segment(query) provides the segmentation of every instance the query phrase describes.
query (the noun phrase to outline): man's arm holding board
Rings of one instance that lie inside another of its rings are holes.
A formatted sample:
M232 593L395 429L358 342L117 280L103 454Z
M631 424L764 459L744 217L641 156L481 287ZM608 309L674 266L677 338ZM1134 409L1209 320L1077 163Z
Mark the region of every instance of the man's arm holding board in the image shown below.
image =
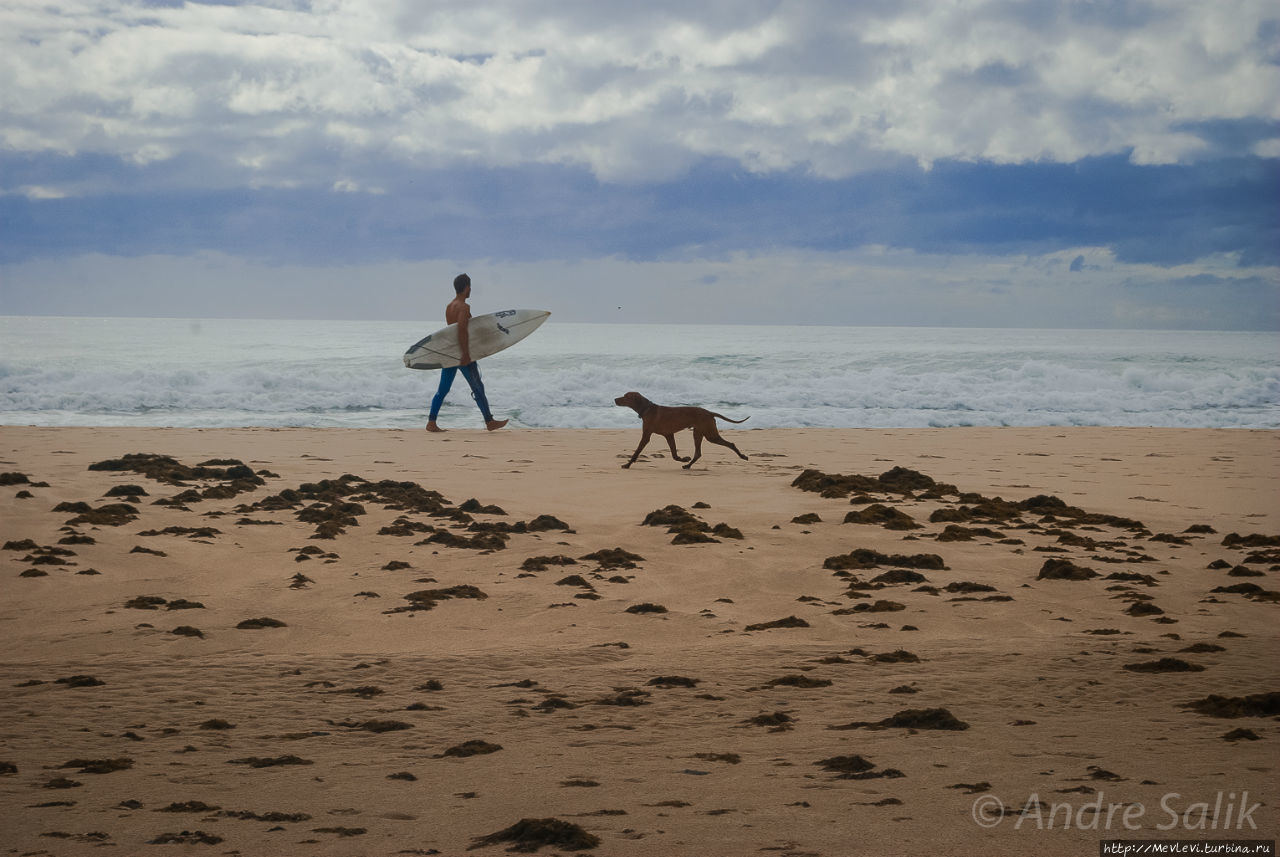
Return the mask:
M472 362L469 351L469 322L471 318L470 307L464 302L460 308L457 324L458 328L458 338L461 361L460 366L466 366Z

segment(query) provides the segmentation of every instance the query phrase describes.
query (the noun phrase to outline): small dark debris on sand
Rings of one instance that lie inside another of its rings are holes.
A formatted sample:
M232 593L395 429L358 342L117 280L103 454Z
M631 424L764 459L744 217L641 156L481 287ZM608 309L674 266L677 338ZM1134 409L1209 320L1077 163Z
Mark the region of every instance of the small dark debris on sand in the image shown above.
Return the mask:
M1038 581L1043 579L1054 580L1068 580L1075 581L1092 579L1099 576L1097 572L1086 567L1076 565L1069 560L1061 559L1048 559L1043 564L1037 577Z
M883 586L916 583L928 583L928 578L918 572L907 569L892 569L876 576L868 583L850 582L850 589L877 589Z
M682 676L670 675L668 676L660 676L650 679L647 684L650 686L655 686L665 688L692 688L696 687L700 680Z
M1251 729L1243 728L1237 728L1223 735L1222 739L1229 742L1234 742L1242 740L1254 741L1261 740L1261 737Z
M765 686L769 688L784 687L792 687L802 689L830 687L834 683L828 679L817 679L798 674L791 674L768 681Z
M1280 536L1267 536L1259 534L1252 534L1244 536L1234 532L1223 538L1222 545L1229 548L1243 548L1276 547L1280 546Z
M1 549L11 551L26 551L37 550L40 546L33 539L23 539L21 540L12 540L6 541Z
M1135 601L1124 612L1134 617L1153 616L1163 616L1164 610L1151 602L1143 601Z
M200 831L184 831L177 833L164 833L149 841L149 844L180 844L184 845L193 844L215 845L224 842L222 837Z
M1225 647L1214 644L1200 642L1179 650L1180 653L1213 653L1226 651Z
M1153 661L1141 662L1123 665L1123 669L1133 672L1152 673L1179 672L1195 672L1204 671L1205 667L1190 663L1184 660L1170 657L1165 657Z
M157 596L143 596L136 596L126 602L123 606L127 609L156 610L162 605L167 604L167 599Z
M944 708L931 708L929 709L906 709L878 722L858 721L840 726L828 727L837 730L844 730L862 728L901 728L921 730L936 730L959 731L969 729L969 724L957 718Z
M323 833L331 833L341 837L352 837L367 834L367 828L351 828L340 826L315 828L312 832Z
M463 599L486 600L489 596L474 585L463 584L444 588L420 590L406 594L402 597L411 603L406 606L397 607L383 612L389 614L405 612L432 610L440 601L452 599Z
M669 610L664 606L648 602L644 603L638 604L626 608L624 612L632 614L665 614Z
M770 731L787 731L794 728L795 718L783 711L777 711L772 713L760 714L745 721L749 725L770 727Z
M599 838L575 824L554 818L531 819L525 818L505 829L475 838L469 850L506 843L513 843L509 851L524 853L533 853L546 846L557 847L569 851L589 850L601 844Z
M287 627L285 622L268 617L261 617L243 620L236 625L236 629L259 629Z
M242 764L257 769L271 767L302 765L312 765L312 761L291 754L274 757L248 757L229 760L228 764Z
M745 631L755 631L784 628L807 628L811 625L806 621L798 617L792 615L784 618L767 622L750 624L745 627Z
M500 516L506 516L507 512L500 507L493 505L485 505L475 498L471 498L459 505L458 508L462 511L471 514L480 514Z
M647 699L651 694L647 691L636 688L615 688L615 693L598 699L595 704L600 705L622 707L635 707L649 704Z
M214 718L205 721L199 724L198 728L206 730L226 730L234 728L234 724L219 718Z
M601 569L632 569L637 568L636 563L643 562L643 557L619 547L611 549L604 549L581 557L581 559L596 562Z
M984 781L975 783L956 783L946 788L963 790L967 794L975 794L989 792L992 787L990 782Z
M544 571L551 566L558 566L577 565L577 560L564 555L553 555L551 556L541 556L529 557L521 564L520 570L530 572L539 572Z
M979 527L975 528L965 527L955 523L947 525L937 537L937 541L942 542L971 541L976 538L984 538L998 540L1005 539L1004 533L988 528Z
M814 763L826 771L837 774L837 779L862 780L882 778L900 778L905 776L901 771L892 768L884 769L879 771L875 770L876 764L860 755L846 755L831 757Z
M899 602L883 599L879 599L870 604L864 602L853 606L832 611L832 615L849 615L870 612L897 612L905 609L905 605Z
M107 683L90 675L74 675L72 676L56 679L54 683L66 685L71 688L79 688L103 686Z
M856 549L847 554L829 557L824 560L823 567L833 571L862 570L884 566L930 570L946 570L947 568L942 558L937 554L889 555L870 549Z
M378 734L409 729L413 728L413 724L395 720L382 720L374 719L363 721L344 721L333 725L350 729L370 732Z
M891 664L906 663L919 663L921 660L918 655L903 649L899 649L892 652L871 654L867 656L870 662L877 663Z
M155 810L156 812L179 813L206 813L215 812L221 808L218 806L212 806L197 800L188 800L190 801L176 802L171 803L165 807Z
M446 749L438 758L450 757L457 758L467 758L479 755L485 755L497 752L503 749L501 745L481 740L470 740Z
M1203 715L1224 718L1255 717L1271 717L1280 715L1280 692L1268 692L1238 697L1230 697L1213 695L1186 703L1182 706Z
M73 503L63 502L54 507L53 511L73 513L75 517L67 520L65 525L73 527L82 524L97 526L122 526L137 519L138 511L136 507L126 503L117 503L105 504L95 508L83 502Z
M61 769L77 768L79 773L86 774L106 774L133 768L134 760L127 757L121 757L112 759L73 759L60 765Z
M165 535L185 536L194 539L208 539L221 535L221 531L211 527L196 528L176 526L168 526L161 530L152 529L139 532L138 535L144 537L151 537Z
M1089 779L1116 782L1124 781L1127 778L1096 765L1091 765L1086 768L1089 772Z
M67 789L81 787L82 783L62 776L58 776L51 779L40 786L45 789Z
M49 487L48 483L33 483L26 474L19 472L4 472L0 474L0 486L23 485L29 485L33 487Z
M674 528L681 528L685 526L702 524L701 520L695 515L678 505L673 504L647 514L641 525L655 527L666 526Z
M537 710L547 712L564 709L574 709L579 706L557 695L547 697L547 698L533 707Z
M261 813L248 810L241 810L233 811L225 810L218 813L223 816L242 820L259 821L274 823L295 823L310 820L311 816L303 812L290 813L275 811L270 811Z
M861 510L849 511L842 522L846 523L879 525L889 530L907 530L918 529L922 527L911 516L896 508L876 503Z
M331 691L332 693L351 694L359 697L363 699L369 699L386 693L381 687L369 685L340 689ZM313 682L306 685L308 687L315 685L326 687L332 687L333 685L327 682Z
M43 837L89 843L106 844L115 844L110 842L110 834L100 831L96 831L74 834L61 831L42 832L39 836Z

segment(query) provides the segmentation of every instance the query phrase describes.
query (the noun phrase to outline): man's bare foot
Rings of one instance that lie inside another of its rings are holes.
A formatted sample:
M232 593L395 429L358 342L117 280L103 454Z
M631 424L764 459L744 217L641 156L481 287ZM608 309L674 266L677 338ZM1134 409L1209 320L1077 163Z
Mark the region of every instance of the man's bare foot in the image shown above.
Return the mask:
M503 419L505 420L491 420L486 423L486 427L488 431L495 431L502 428L508 424L509 420Z
M435 421L429 421L426 426L426 430L430 432L444 432L445 430L439 427Z

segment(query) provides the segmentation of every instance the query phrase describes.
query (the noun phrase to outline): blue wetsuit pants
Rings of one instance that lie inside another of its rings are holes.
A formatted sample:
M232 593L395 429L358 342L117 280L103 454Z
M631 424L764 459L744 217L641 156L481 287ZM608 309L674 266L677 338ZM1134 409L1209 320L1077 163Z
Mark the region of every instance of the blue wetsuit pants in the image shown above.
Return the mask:
M429 419L435 421L457 373L460 369L470 387L473 397L487 423L493 420L485 393L477 362L473 362L465 366L442 369L438 390L432 401Z

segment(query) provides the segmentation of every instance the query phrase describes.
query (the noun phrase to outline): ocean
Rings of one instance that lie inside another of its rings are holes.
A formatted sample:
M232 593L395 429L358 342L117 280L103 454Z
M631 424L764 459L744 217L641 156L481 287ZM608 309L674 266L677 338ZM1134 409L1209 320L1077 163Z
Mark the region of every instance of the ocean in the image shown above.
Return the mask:
M735 418L750 417L747 428L812 427L1120 426L1280 428L1280 338L1274 333L1237 332L578 324L550 321L529 339L480 363L493 413L517 426L544 428L625 428L635 426L635 413L613 406L613 398L633 389L662 404L698 404ZM404 369L403 350L437 326L429 322L120 319L116 318L0 317L0 424L54 426L160 426L193 427L273 426L411 428L423 426L439 372ZM460 376L439 418L444 427L477 428L482 421Z

